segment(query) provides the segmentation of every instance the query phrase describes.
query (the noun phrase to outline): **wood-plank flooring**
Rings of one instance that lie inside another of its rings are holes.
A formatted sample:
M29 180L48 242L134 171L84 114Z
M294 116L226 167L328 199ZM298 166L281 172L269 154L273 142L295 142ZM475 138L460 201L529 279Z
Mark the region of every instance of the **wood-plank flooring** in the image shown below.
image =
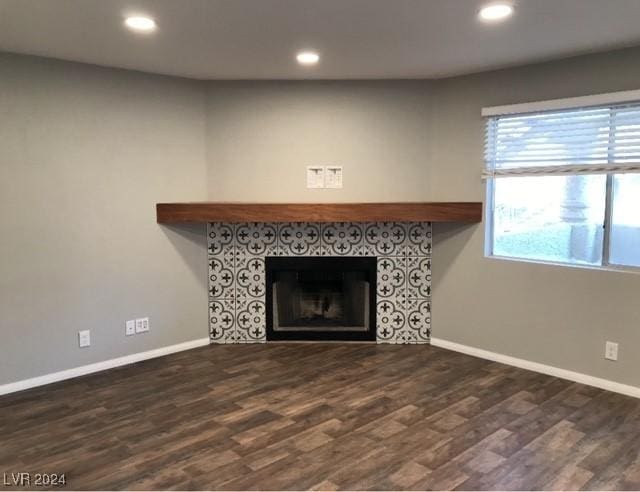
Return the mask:
M385 489L640 489L640 400L428 346L404 346L361 344L267 344L205 347L77 379L0 397L0 472L66 473L68 489L222 489L226 490Z

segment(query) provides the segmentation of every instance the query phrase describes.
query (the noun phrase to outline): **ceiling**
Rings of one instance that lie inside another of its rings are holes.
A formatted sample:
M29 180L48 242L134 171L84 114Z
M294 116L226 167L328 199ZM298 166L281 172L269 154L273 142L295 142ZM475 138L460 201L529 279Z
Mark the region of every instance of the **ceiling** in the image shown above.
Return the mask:
M464 74L640 44L640 0L515 0L515 15L503 23L487 25L476 18L483 0L0 0L0 50L199 79L331 79L434 78ZM152 34L131 33L123 27L123 17L134 14L150 15L157 21L158 29ZM320 52L321 60L316 67L300 67L295 60L296 51L310 47Z

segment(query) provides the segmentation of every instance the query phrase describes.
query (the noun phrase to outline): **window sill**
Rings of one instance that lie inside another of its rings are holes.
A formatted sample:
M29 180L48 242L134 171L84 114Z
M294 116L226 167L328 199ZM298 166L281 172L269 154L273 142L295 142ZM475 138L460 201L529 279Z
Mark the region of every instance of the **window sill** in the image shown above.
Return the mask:
M612 265L593 265L574 263L554 262L554 261L502 256L490 254L485 254L484 257L491 260L506 261L510 262L534 264L549 266L562 267L610 272L640 274L640 267Z

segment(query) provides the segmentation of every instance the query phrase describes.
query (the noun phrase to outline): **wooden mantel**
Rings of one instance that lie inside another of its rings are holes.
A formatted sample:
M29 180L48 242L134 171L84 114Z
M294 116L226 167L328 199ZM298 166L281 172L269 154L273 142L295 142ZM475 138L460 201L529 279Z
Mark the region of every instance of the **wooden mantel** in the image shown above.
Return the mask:
M237 223L242 222L414 222L480 222L482 218L482 202L424 202L402 203L324 203L320 204L304 203L263 203L192 202L194 203L157 203L156 210L158 223L209 222Z

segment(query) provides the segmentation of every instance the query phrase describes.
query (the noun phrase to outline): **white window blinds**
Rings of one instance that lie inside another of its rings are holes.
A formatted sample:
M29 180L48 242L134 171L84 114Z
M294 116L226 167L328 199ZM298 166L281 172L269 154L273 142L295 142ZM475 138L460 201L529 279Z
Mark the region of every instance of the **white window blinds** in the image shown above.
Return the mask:
M576 107L520 113L494 114L488 117L486 127L485 156L486 166L482 178L516 176L566 175L640 172L640 101L585 107Z

